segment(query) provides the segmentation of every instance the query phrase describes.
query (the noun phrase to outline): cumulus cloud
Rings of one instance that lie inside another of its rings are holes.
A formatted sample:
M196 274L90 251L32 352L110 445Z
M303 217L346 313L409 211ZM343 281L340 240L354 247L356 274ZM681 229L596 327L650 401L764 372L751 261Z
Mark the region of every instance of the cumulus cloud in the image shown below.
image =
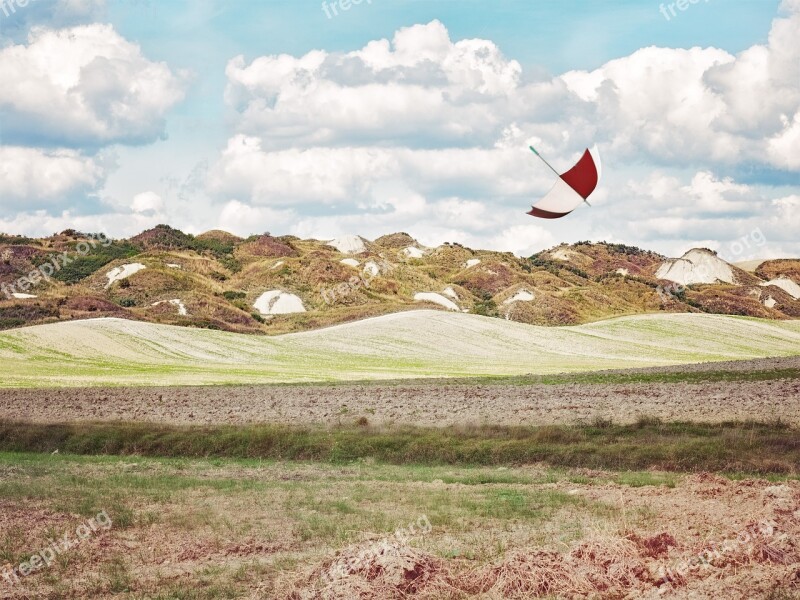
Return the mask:
M134 213L147 213L154 214L160 212L164 205L163 199L156 192L148 191L135 195L130 206Z
M734 217L742 213L754 213L764 206L765 200L750 186L737 183L730 177L719 177L710 171L698 171L687 184L677 177L655 172L643 180L630 180L627 185L630 195L648 199L639 208L640 214L657 218L690 214L699 217L714 217L721 216Z
M444 147L493 145L511 125L528 138L539 137L545 148L557 152L596 140L622 159L640 158L643 152L655 163L732 165L759 161L778 169L794 168L796 156L787 157L786 148L797 141L800 116L800 46L795 35L800 26L800 13L791 2L784 3L789 14L774 21L767 45L755 45L736 56L716 48L679 49L650 47L609 62L594 71L573 71L547 81L526 81L518 62L506 58L492 41L471 39L452 42L444 25L438 21L399 30L392 40L377 40L354 52L333 54L318 50L299 57L284 55L258 57L248 65L241 55L228 62L226 99L239 113L238 128L241 134L260 137L265 147L367 145Z
M232 138L208 176L209 187L215 193L231 197L245 197L258 204L285 204L318 203L336 205L344 201L363 204L372 202L383 188L396 184L408 185L419 192L435 196L452 195L455 189L469 189L472 194L495 194L520 197L545 189L551 177L535 167L526 148L425 149L362 147L289 149L272 151L264 149L258 137L239 135Z
M399 30L391 43L387 40L374 41L358 51L342 54L314 51L300 57L281 55L260 57L248 65L241 55L230 61L226 70L228 81L226 99L241 113L239 130L276 143L348 144L354 141L401 141L407 145L474 144L476 139L491 140L505 124L492 114L507 112L499 107L518 86L522 67L515 61L506 59L494 43L486 40L463 40L453 44L443 23L433 21L426 25L417 25Z
M789 14L774 20L767 45L756 45L735 56L714 48L671 49L667 48L644 48L627 57L612 61L592 72L570 72L561 77L572 91L591 104L602 125L600 132L622 156L633 157L644 151L652 161L674 164L710 164L738 165L755 162L779 169L798 169L797 157L788 152L790 144L797 142L800 116L800 44L796 35L800 27L800 8L795 0L789 0L782 5Z
M220 200L236 199L235 210L298 210L292 233L324 237L355 232L381 234L404 225L432 243L450 240L524 253L575 235L654 244L670 251L695 241L747 229L770 204L770 193L727 177L738 168L765 173L800 171L800 41L800 0L783 0L783 14L774 20L767 44L754 46L736 55L717 48L644 48L590 71L573 71L552 78L528 74L489 40L452 40L444 24L436 21L399 30L392 39L375 40L352 52L332 53L317 49L302 56L278 55L260 57L248 63L241 55L228 62L226 100L237 116L235 134L208 173L208 190ZM595 141L612 167L592 204L604 210L576 212L570 223L527 223L521 213L552 184L552 175L531 157L526 147L533 143L564 169ZM778 233L783 225L770 222Z
M0 146L0 209L14 209L24 206L29 209L60 203L79 194L84 194L96 189L104 182L107 174L107 168L100 159L87 157L74 150L45 150L34 148L7 146Z
M225 100L234 115L232 134L215 161L195 174L188 198L149 191L130 197L108 215L80 216L68 211L49 218L33 211L0 223L0 227L33 233L71 226L126 234L171 219L178 225L209 223L243 234L266 230L327 239L350 232L371 237L406 229L428 245L451 241L527 254L563 240L600 239L633 243L678 255L693 245L723 244L760 226L774 247L800 249L790 226L798 220L797 195L730 178L737 170L791 178L800 173L800 0L785 0L766 41L737 54L714 48L644 48L589 71L574 71L553 77L526 71L490 40L454 40L439 20L398 30L391 39L374 40L351 52L312 51L300 56L236 57L227 62ZM99 189L108 169L93 151L110 144L144 144L163 137L166 114L184 95L186 76L146 57L108 25L71 26L67 29L35 27L26 41L0 49L0 115L7 147L0 149L0 194L8 207L26 200L28 210L59 205L55 199ZM533 143L563 170L594 142L598 143L609 168L590 208L582 207L564 222L536 222L523 214L552 184L552 174L526 150ZM38 0L75 8L102 11L102 0ZM200 212L187 208L206 191L212 196Z
M3 142L7 144L80 148L102 146L115 143L136 144L152 142L163 136L167 111L183 98L185 85L184 74L173 72L165 63L153 62L144 57L139 46L121 37L111 25L92 24L57 30L37 27L31 30L26 44L9 46L0 50L0 120L4 123Z
M236 234L247 236L257 232L273 232L286 231L297 218L296 214L290 210L277 210L266 207L254 207L232 199L224 205L217 220L221 228Z

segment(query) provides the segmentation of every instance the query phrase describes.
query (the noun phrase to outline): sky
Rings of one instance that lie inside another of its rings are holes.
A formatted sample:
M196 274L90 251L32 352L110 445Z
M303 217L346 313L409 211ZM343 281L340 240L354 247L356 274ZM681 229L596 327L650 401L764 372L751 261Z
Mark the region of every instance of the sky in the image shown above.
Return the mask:
M261 0L0 0L0 232L45 236L69 228L126 237L163 222L194 234L221 228L243 236L267 232L325 239L356 233L369 239L404 230L429 247L448 242L527 255L555 245L585 240L627 243L677 257L693 247L709 247L730 261L800 255L800 0L684 0L680 2L567 0ZM532 143L561 172L571 167L587 147L597 144L603 160L603 179L591 202L558 221L538 220L524 213L553 186L553 174L527 150Z

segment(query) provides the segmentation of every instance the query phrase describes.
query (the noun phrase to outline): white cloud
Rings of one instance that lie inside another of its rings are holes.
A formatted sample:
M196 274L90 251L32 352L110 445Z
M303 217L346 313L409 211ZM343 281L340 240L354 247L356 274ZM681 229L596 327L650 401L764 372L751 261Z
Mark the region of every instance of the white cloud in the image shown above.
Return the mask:
M559 154L598 140L618 159L637 160L645 153L655 164L704 164L708 167L759 162L781 169L796 168L797 152L788 157L786 149L797 142L800 116L800 44L795 33L800 29L800 11L775 20L766 46L756 45L735 56L719 48L644 48L590 72L574 71L548 81L525 82L518 62L505 58L492 41L471 39L452 42L445 27L438 21L399 30L392 40L375 40L356 52L334 54L316 50L298 58L286 55L260 57L247 65L241 55L228 63L227 101L241 112L237 130L245 135L260 138L264 149L323 146L443 147L490 146L500 141L513 125L519 138L538 140L546 151ZM791 2L784 3L787 10L796 10Z
M13 45L0 50L0 119L4 124L4 142L26 145L74 147L101 146L116 143L136 144L154 141L163 135L165 113L183 98L185 82L182 74L173 73L166 64L146 60L139 47L123 38L110 25L93 24L60 30L35 28L30 32L27 45Z
M157 193L150 191L148 191L135 195L131 204L131 209L136 213L159 213L162 209L164 205L163 199Z
M534 223L528 223L520 225L514 225L506 228L499 233L489 238L488 244L479 244L484 240L479 240L478 246L486 245L495 250L511 252L519 256L529 256L545 248L555 246L558 242L553 233L544 227Z
M28 208L37 204L41 206L62 203L65 198L94 190L104 182L106 175L106 168L97 159L83 156L75 150L45 150L33 148L6 146L0 146L0 207L13 208L23 204Z
M218 227L226 231L245 237L255 233L272 232L277 234L287 229L290 224L296 219L296 215L291 211L281 211L263 207L253 207L235 200L233 200L225 204L218 218Z
M259 57L248 65L242 56L234 58L227 66L228 85L226 95L229 103L241 111L240 131L275 143L347 144L356 140L401 140L405 144L423 145L448 143L473 144L476 139L491 140L503 125L493 114L507 111L491 109L496 103L507 101L508 94L517 88L521 69L517 62L507 60L494 43L486 40L464 40L453 44L444 25L434 21L426 25L419 25L399 30L391 43L387 40L373 41L360 50L345 54L329 54L323 51L314 51L297 58L285 55Z
M71 228L86 232L103 232L111 236L128 237L136 234L159 223L158 217L119 212L90 215L78 215L71 211L64 211L58 214L52 214L44 210L30 212L18 213L12 218L0 218L0 231L18 233L31 236L45 236Z
M797 143L800 115L800 47L797 34L800 29L800 10L796 0L783 2L789 14L774 21L767 45L755 45L736 56L714 48L671 49L654 47L641 49L629 56L611 61L593 72L570 72L561 77L572 91L591 104L602 127L599 132L621 156L632 158L644 151L654 163L737 165L756 162L780 169L798 169L797 154L788 152L789 146Z
M34 212L5 223L27 233L69 225L127 235L159 222L169 222L193 232L217 225L243 235L266 230L327 239L353 232L373 238L391 231L407 230L429 246L449 241L528 254L561 241L600 239L636 244L678 256L693 245L723 245L761 226L773 250L800 252L795 232L799 205L794 192L741 182L728 176L741 168L749 172L800 171L800 40L800 0L784 0L785 15L775 20L767 42L735 55L717 48L644 48L589 72L575 71L556 77L533 77L489 40L453 40L440 21L398 30L392 39L375 40L352 52L262 56L249 62L240 56L228 61L225 100L235 113L234 132L193 193L177 199L154 183L133 190L149 189L108 214L82 218L68 213L46 219ZM34 30L27 44L0 49L0 116L18 145L76 147L153 141L163 133L165 115L184 93L183 75L145 58L138 46L121 38L111 26L94 25L62 31ZM593 202L562 221L541 222L524 215L531 203L549 188L553 175L526 150L533 142L558 169L566 169L592 142L599 142L608 169ZM71 150L30 150L30 174L48 159L61 166L61 178L24 181L0 169L0 188L10 198L50 198L103 185L103 162Z
M758 200L748 186L735 183L731 178L717 179L712 172L704 171L697 173L693 178L691 184L680 189L686 195L689 205L706 212L715 213L721 213L752 210L754 206L753 200Z
M800 110L794 116L793 120L785 119L786 127L782 132L776 135L768 141L768 147L767 151L772 163L780 168L793 171L800 171Z
M469 189L471 193L521 197L546 190L551 178L531 160L530 152L523 148L426 149L363 147L289 149L276 151L264 150L260 138L238 135L230 140L220 159L209 173L208 181L211 192L228 197L244 197L257 204L286 205L313 203L336 205L342 202L373 205L382 191L393 183L426 195L451 196L453 189Z
M228 62L226 100L238 112L237 131L208 175L208 188L218 199L236 198L236 214L269 210L313 212L289 225L293 234L323 237L352 233L375 236L394 230L409 230L429 244L453 241L527 254L564 239L609 239L658 246L662 251L683 253L693 243L745 234L766 214L770 193L720 175L738 166L799 170L800 80L797 76L799 14L791 13L774 21L768 44L734 55L716 48L644 48L590 72L573 71L550 79L529 81L516 61L505 58L494 43L484 40L453 41L440 21L399 30L392 40L376 40L350 53L310 52L303 56L263 56L247 64L242 56ZM608 165L607 177L593 199L593 210L581 209L566 222L535 223L523 214L532 200L548 189L553 177L526 149L532 142L564 169L592 142L599 142ZM784 238L785 223L766 222L775 240ZM784 8L796 11L798 0L784 2Z

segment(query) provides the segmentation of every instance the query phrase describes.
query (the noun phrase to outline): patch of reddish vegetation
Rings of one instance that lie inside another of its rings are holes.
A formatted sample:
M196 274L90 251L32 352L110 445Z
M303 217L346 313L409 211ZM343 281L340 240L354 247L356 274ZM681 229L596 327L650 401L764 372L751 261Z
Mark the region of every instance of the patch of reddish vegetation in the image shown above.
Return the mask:
M771 319L786 317L779 312L766 307L759 298L751 295L751 288L746 287L728 286L717 286L705 286L696 292L692 291L687 292L687 297L706 312L721 314L747 316Z
M244 252L253 256L264 257L293 257L298 256L298 252L288 243L272 236L268 235L262 235L245 243L239 248Z
M76 296L66 300L63 308L79 312L125 314L128 313L123 308L116 304L105 299L93 296Z
M515 272L509 267L503 263L497 262L486 262L474 267L470 269L455 282L457 284L480 296L487 294L493 296L506 289L512 285L517 279Z
M314 286L322 284L328 285L348 282L350 278L355 276L353 270L346 267L337 261L331 260L331 254L325 251L317 251L307 254L301 261L301 268L299 272L300 278L304 281ZM357 284L356 289L362 286ZM343 297L349 294L342 294Z
M642 556L653 558L662 558L668 555L670 547L677 546L677 542L673 536L666 532L664 532L651 537L642 537L634 533L627 534L626 539L636 544L639 548Z
M145 249L160 249L164 250L179 249L187 249L190 245L191 237L179 230L165 225L158 225L131 238L129 241Z
M0 245L0 282L5 283L11 283L15 280L21 277L26 276L35 269L34 259L40 258L40 263L48 254L41 250L30 246L22 245Z
M795 299L783 289L774 285L768 286L760 286L755 289L761 292L761 299L764 300L770 296L776 303L772 310L787 316L794 318L800 317L800 299ZM777 314L772 318L781 318L783 315Z
M758 266L755 274L766 280L770 280L782 277L786 277L800 284L800 260L794 259L780 259L767 261Z
M585 541L566 554L550 551L514 552L502 561L484 567L468 568L456 561L445 561L420 550L398 544L379 545L375 552L368 546L360 545L349 548L332 560L327 561L289 588L282 597L293 599L356 598L462 598L475 596L495 598L521 599L547 596L568 597L587 597L601 593L606 597L619 597L622 590L637 588L645 581L652 586L650 573L637 551L636 544L619 538L598 539Z

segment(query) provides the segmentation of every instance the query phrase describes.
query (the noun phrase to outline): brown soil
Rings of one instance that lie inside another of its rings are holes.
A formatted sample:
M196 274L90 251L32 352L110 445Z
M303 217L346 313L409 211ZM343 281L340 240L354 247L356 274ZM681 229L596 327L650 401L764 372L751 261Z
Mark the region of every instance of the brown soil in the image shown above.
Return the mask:
M720 422L734 420L780 420L800 425L800 379L753 381L686 383L569 384L548 385L476 384L443 381L384 384L379 383L299 386L286 385L211 387L82 388L36 390L0 389L0 419L41 423L92 421L130 421L175 424L229 424L276 423L300 425L349 423L360 416L368 416L370 423L447 426L480 424L519 425L571 424L606 418L621 424L634 422L643 415L670 421ZM702 372L706 370L747 371L798 368L800 357L740 362L645 369L635 373Z

